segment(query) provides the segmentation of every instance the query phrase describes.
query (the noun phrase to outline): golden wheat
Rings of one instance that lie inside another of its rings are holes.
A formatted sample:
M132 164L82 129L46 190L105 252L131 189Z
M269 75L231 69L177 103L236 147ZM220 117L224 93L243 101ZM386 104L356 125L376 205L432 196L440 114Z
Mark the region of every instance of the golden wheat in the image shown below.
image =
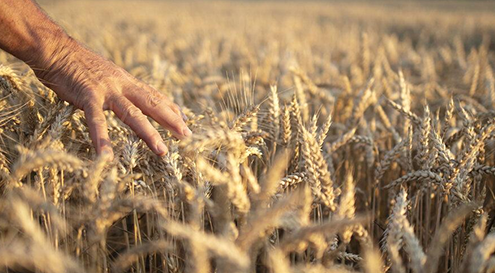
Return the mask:
M163 159L153 154L136 135L110 112L106 115L116 159L95 156L83 112L59 100L53 92L40 84L28 68L4 52L0 52L0 267L2 272L277 272L418 272L493 272L495 268L494 199L492 192L495 173L495 94L493 37L495 22L494 3L481 3L349 2L239 2L79 1L42 1L42 6L75 37L181 105L194 136L180 142L162 128L158 128L170 151Z

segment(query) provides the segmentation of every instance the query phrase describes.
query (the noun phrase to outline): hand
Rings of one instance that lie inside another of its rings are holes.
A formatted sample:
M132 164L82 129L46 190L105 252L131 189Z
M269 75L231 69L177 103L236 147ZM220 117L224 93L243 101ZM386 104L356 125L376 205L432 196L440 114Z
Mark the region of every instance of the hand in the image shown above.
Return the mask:
M54 51L42 56L32 67L40 81L53 90L62 99L84 111L92 140L98 154L109 153L113 159L113 153L110 140L108 135L106 119L103 110L111 110L141 138L155 154L162 156L166 154L168 150L157 130L153 127L147 117L151 117L162 126L171 131L173 135L180 139L190 136L191 132L184 122L185 118L179 107L153 88L137 79L118 66L84 47L69 37L66 41L60 42Z

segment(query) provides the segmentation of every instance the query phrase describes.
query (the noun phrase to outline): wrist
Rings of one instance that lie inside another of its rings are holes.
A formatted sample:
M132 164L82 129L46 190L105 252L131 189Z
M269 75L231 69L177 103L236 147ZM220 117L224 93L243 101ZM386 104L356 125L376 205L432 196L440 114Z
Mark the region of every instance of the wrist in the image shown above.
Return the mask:
M68 35L61 29L49 33L51 34L36 45L36 48L32 48L28 54L25 61L33 70L39 78L45 78L43 75L57 70L62 64L62 62L67 61L69 56L74 52L77 51L80 46L73 38Z

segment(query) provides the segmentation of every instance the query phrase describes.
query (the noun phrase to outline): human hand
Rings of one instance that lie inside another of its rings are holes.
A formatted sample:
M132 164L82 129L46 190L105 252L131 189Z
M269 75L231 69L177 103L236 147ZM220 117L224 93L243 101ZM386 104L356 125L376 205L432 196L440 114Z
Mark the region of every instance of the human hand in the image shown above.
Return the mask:
M148 120L147 116L152 118L162 126L170 130L173 135L180 139L190 136L192 133L185 123L185 117L178 106L152 87L135 78L124 70L110 61L87 49L69 37L63 41L59 41L55 50L37 57L30 65L41 82L50 88L62 99L84 111L91 138L98 154L109 153L113 159L113 153L107 129L107 124L103 110L111 110L141 138L155 154L162 156L166 154L168 150L159 133Z

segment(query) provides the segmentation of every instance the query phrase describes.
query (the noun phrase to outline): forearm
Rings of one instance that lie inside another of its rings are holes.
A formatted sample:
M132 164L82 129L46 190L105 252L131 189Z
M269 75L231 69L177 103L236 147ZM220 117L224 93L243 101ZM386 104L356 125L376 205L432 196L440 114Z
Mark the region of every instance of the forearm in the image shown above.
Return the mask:
M42 69L50 65L50 63L58 50L59 51L67 45L75 42L55 23L45 14L41 10L36 3L31 0L0 0L0 48L4 50L28 64L35 69L38 68Z
M107 153L112 154L111 141L108 134L104 110L112 110L125 123L136 132L157 155L165 155L167 149L160 134L144 115L150 116L161 125L171 130L173 134L179 138L189 137L191 133L181 115L180 108L159 92L135 78L124 70L118 67L110 61L89 50L70 37L39 8L36 3L31 0L0 0L0 47L28 64L36 74L40 81L53 90L62 99L72 104L85 112L86 119L91 137L98 153Z

